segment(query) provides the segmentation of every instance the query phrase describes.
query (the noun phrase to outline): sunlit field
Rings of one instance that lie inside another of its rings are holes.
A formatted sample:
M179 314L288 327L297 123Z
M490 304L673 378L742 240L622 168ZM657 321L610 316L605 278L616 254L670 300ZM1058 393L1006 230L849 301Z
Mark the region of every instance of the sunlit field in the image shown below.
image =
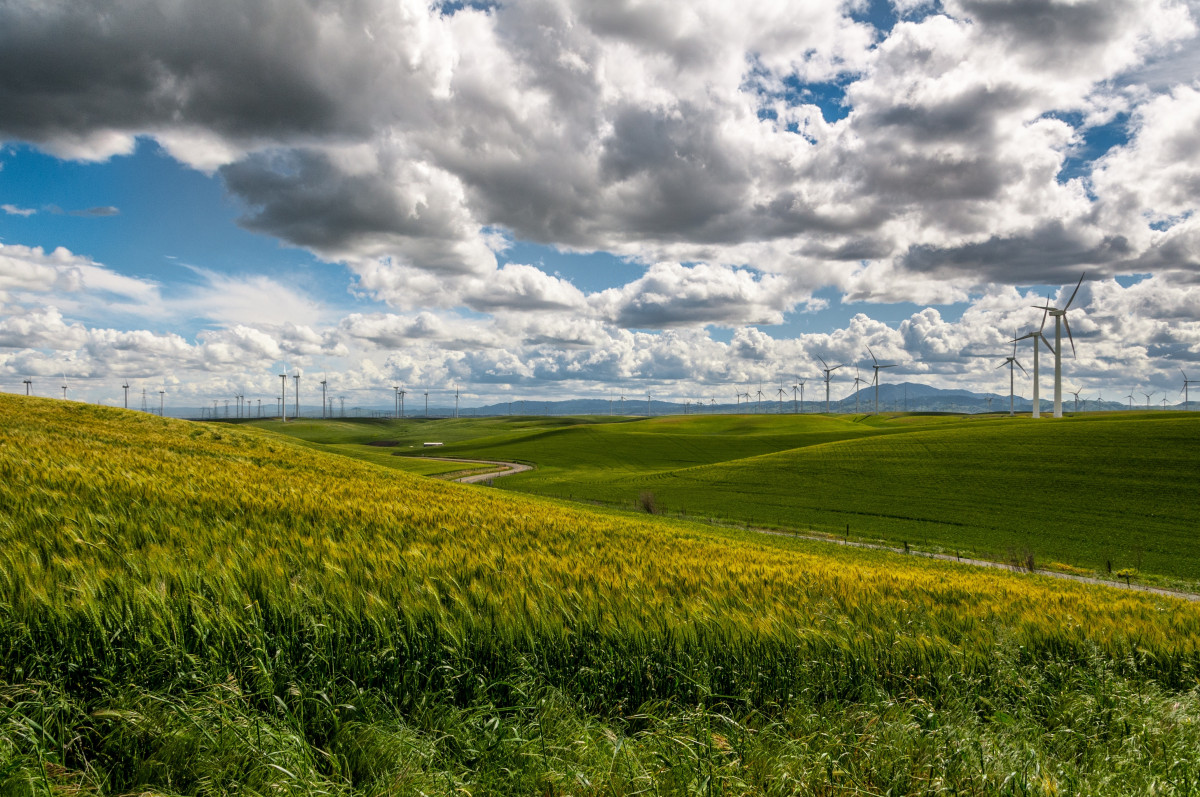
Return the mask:
M296 444L264 431L0 395L0 641L0 769L7 792L222 794L231 791L340 794L675 794L1186 793L1197 788L1195 750L1200 748L1200 607L1178 600L690 523L433 480ZM796 436L825 433L797 425Z

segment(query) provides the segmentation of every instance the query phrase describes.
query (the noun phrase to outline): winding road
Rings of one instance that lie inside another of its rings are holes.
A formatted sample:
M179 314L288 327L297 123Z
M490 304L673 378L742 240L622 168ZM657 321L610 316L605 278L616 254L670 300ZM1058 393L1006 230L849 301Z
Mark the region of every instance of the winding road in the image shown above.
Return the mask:
M533 466L521 463L475 459L465 459L445 457L421 457L425 459L466 464L474 464L496 466L504 468L503 470L480 473L470 474L452 479L452 481L468 484L482 482L526 471L532 470Z

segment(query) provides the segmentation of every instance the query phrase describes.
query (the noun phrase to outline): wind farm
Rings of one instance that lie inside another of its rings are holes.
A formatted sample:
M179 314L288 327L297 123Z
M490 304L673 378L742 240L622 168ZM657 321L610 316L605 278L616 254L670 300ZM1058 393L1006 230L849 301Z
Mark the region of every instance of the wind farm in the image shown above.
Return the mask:
M719 3L414 0L127 2L0 3L0 330L0 796L29 797L750 797L1110 797L1200 795L1200 410L1189 396L1200 370L1200 0Z

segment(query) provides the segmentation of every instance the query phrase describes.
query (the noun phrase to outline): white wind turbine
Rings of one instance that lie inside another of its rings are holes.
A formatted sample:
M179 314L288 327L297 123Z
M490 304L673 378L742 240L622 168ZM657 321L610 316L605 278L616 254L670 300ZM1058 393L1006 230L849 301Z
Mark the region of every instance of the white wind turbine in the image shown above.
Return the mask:
M1075 348L1066 314L1077 293L1085 275L1083 274L1067 302L1062 309L1049 307L1049 302L1044 306L1034 306L1038 309L1043 309L1055 319L1055 339L1054 404L1053 417L1062 418L1061 348L1061 329L1065 326L1071 343L1073 356L1075 356Z
M1149 393L1143 393L1147 400L1146 407L1149 411L1151 408L1150 398L1158 391L1153 391Z
M123 382L122 386L124 393L124 408L128 410L128 390L130 386L126 378Z
M843 364L836 365L831 368L827 364L819 355L818 358L822 363L823 369L825 374L824 379L826 390L826 413L830 413L830 390L831 372L843 366Z
M998 368L1008 365L1010 369L1010 416L1015 415L1015 375L1013 365L1021 369L1023 373L1027 373L1021 364L1017 361L1016 354L1016 345L1014 342L1013 347L1013 355L1006 358L1004 362L999 365Z
M279 375L281 379L281 397L280 401L281 421L282 422L286 423L287 419L286 414L286 391L288 375L286 365L283 373Z
M455 419L459 419L459 387L456 383L455 402Z
M885 368L896 367L896 364L888 364L880 365L868 346L868 352L873 361L873 370L874 368L873 382L875 389L875 413L879 414L879 371Z
M803 407L804 403L804 388L806 383L806 379L799 379L798 377L797 386L799 388L800 400L800 406ZM795 386L794 389L795 392Z
M1077 390L1068 390L1074 397L1074 412L1077 414L1079 411L1079 397L1083 389L1079 389Z
M784 404L785 390L781 381L777 393L779 401L779 413L783 414L784 410L783 408Z
M856 374L854 378L854 387L856 403L855 415L859 414L860 410L860 392L859 388L860 384L865 384L866 380L861 379L858 367L856 364Z
M1039 370L1039 350L1038 345L1039 339L1053 355L1055 350L1046 339L1043 331L1049 310L1044 309L1043 318L1038 329L1013 340L1014 343L1029 338L1033 338L1033 393L1031 418L1040 418L1040 402L1039 387L1040 383ZM1047 297L1047 306L1049 303L1049 297ZM1054 417L1060 417L1060 413ZM1056 375L1058 370L1056 365Z
M1193 383L1200 383L1200 380L1192 380L1188 379L1185 372L1180 369L1181 374L1184 380L1184 386L1182 392L1185 398L1184 407L1185 412L1189 409L1189 385Z

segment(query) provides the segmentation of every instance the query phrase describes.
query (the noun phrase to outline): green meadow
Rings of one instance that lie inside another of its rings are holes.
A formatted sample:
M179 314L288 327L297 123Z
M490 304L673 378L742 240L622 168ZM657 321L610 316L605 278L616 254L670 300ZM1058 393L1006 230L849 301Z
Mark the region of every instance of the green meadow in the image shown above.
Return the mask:
M978 558L1074 568L1104 576L1135 569L1142 579L1195 584L1200 576L1200 413L1088 413L1059 420L978 416L754 416L675 416L651 419L492 419L485 421L390 422L370 431L353 429L358 445L340 450L355 456L371 434L403 442L393 453L418 453L420 441L435 433L447 443L439 454L529 462L538 470L495 481L499 488L634 509L652 505L659 512L783 530L824 534ZM343 441L345 432L331 430L325 439ZM395 463L399 467L420 468L419 461Z
M1183 600L630 512L424 478L320 449L322 445L365 445L377 431L400 440L404 426L336 429L327 443L293 441L272 431L226 424L197 424L61 401L0 395L0 793L19 795L608 795L1195 794L1200 788L1200 606ZM797 419L785 452L838 445L821 419ZM764 432L746 434L746 461L775 457ZM556 434L532 419L523 430L496 423L493 436ZM698 439L690 456L708 456L721 447ZM856 442L901 439L879 431Z

